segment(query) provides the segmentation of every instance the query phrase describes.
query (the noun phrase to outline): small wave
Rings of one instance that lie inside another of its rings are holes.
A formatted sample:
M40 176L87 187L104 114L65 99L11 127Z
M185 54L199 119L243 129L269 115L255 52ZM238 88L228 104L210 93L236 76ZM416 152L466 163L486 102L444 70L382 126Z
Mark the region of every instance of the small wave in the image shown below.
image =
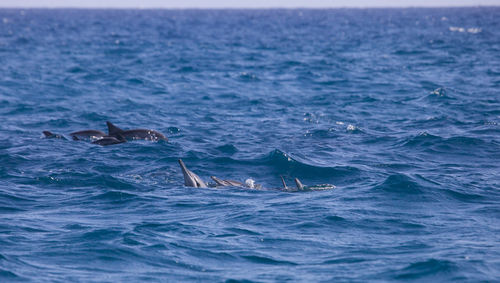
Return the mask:
M304 135L304 136L318 138L332 138L337 137L339 136L334 128L328 128L330 129L325 129L307 130L307 131Z
M425 50L415 50L411 49L413 50L398 50L393 53L396 55L402 55L406 56L411 55L421 55L428 54L429 52Z
M113 239L120 238L122 233L119 231L108 229L95 229L95 230L88 232L84 233L81 237L83 239L87 241L88 240L108 240Z
M316 177L321 176L327 177L334 176L341 176L346 175L359 174L360 170L354 167L345 166L341 167L325 167L310 165L299 161L293 158L288 154L280 150L276 149L271 152L264 158L258 161L275 167L277 171L281 174L284 172L287 172L293 175L308 176L312 176Z
M198 72L199 70L192 66L184 66L179 68L178 67L177 72L182 73L189 73Z
M84 73L85 71L84 69L78 66L76 66L69 68L67 71L67 72L76 74L77 73Z
M119 48L115 48L107 50L105 52L106 55L129 55L129 56L137 53L138 51L133 49L121 47L117 47ZM119 44L118 46L120 46Z
M22 212L26 211L26 210L14 207L8 206L0 206L0 213L11 213Z
M242 228L228 228L224 230L226 230L230 232L232 232L238 235L242 235L255 236L261 235L262 234L251 230L250 230Z
M339 216L333 215L329 215L324 218L324 222L328 223L329 224L333 224L333 223L337 224L341 222L345 222L348 221L344 218Z
M18 275L11 271L0 268L0 278L2 278L6 280L19 280L21 279Z
M403 147L417 148L426 152L439 153L446 153L454 155L458 155L480 156L485 153L490 153L497 152L500 148L495 142L491 141L488 142L480 138L462 136L458 136L447 138L433 135L426 132L424 132L408 139L403 143Z
M227 283L254 283L259 281L255 281L244 279L228 279L224 282Z
M469 202L476 202L485 199L485 197L481 195L470 193L461 192L451 189L445 189L444 192L448 195L460 201Z
M434 276L440 273L449 273L455 271L458 267L452 262L446 260L428 259L430 260L413 263L407 267L401 270L398 275L395 276L395 279L414 279L412 280L423 278L429 276Z
M218 151L223 154L226 154L230 155L234 154L238 152L238 150L234 145L230 144L224 144L226 145L219 146L215 148Z
M131 84L132 85L143 85L145 84L143 80L138 78L129 78L131 79L127 79L127 83Z
M127 202L129 201L137 198L137 195L129 193L127 193L119 191L109 191L92 197L92 199L116 202Z
M403 146L412 147L425 146L429 146L434 144L439 141L443 140L441 137L430 134L427 132L424 132L420 133L416 136L410 138L405 142L404 142Z
M403 174L394 174L385 179L383 183L373 188L375 190L380 190L385 192L406 195L418 195L424 193L423 187L419 185L416 181L409 177Z
M322 263L324 264L345 264L358 263L366 261L366 259L354 257L346 257L342 258L339 258L327 260Z
M277 260L270 257L252 255L248 256L242 256L242 258L244 258L251 262L260 264L279 265L296 265L298 264L290 261L281 260Z

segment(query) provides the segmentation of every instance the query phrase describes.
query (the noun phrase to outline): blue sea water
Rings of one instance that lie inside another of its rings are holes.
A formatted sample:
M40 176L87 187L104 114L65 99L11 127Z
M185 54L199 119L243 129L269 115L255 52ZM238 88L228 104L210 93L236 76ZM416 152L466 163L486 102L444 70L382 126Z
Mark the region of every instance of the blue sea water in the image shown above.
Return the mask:
M0 281L69 281L132 282L136 281L293 282L396 280L447 281L497 281L500 275L500 7L444 9L227 10L86 10L2 9L0 17ZM63 134L85 129L105 130L108 120L123 128L153 128L167 135L169 142L135 141L104 147L84 141L42 138L42 130ZM201 189L185 187L177 160L181 158L194 173L208 181L210 175L241 181L251 177L267 190L255 190L229 187ZM281 174L292 185L296 176L306 185L333 184L337 188L325 191L293 192L279 191Z

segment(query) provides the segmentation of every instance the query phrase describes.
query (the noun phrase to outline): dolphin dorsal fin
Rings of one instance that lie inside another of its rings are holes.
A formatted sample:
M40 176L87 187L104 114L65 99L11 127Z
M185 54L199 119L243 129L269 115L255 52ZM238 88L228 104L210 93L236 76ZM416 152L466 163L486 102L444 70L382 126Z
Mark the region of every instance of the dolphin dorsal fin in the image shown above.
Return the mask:
M295 178L295 182L298 190L303 190L304 188L303 184L302 184L298 178Z
M111 122L107 121L106 123L108 128L108 135L115 135L123 133L125 131L112 124Z
M283 177L284 176L280 176L284 189L287 190L287 186Z
M43 131L43 133L45 137L50 137L55 135L51 132L49 131Z

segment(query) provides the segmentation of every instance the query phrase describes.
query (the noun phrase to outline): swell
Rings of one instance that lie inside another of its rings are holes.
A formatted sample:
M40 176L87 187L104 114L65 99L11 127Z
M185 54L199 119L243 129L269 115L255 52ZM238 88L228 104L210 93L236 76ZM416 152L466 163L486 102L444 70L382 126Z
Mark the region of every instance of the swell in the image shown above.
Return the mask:
M194 162L205 162L210 161L218 165L230 166L231 165L242 165L249 168L256 167L260 169L261 165L266 167L268 173L277 175L284 174L296 175L304 177L311 177L319 179L326 178L334 176L339 177L351 176L351 177L360 175L362 171L356 167L350 166L320 166L301 161L287 153L278 149L276 149L268 153L251 159L242 159L234 156L214 157L208 157L202 153L194 152L190 152L190 156L186 160ZM233 152L236 147L227 144L222 147L217 147L217 151L222 149L226 152Z
M460 136L456 136L445 138L425 132L418 134L418 135L406 138L399 142L396 148L408 149L414 151L422 151L432 153L441 153L457 155L463 155L476 156L480 157L486 153L495 155L499 155L500 149L500 143L493 140L486 140L478 137Z

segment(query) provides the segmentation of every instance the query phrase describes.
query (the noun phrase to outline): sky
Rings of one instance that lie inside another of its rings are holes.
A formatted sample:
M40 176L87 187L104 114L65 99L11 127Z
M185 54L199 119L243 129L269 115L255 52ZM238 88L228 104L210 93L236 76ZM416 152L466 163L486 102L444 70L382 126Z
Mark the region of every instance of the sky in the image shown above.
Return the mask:
M89 0L0 0L0 7L47 7L51 8L62 7L101 8L276 8L280 7L285 8L310 7L310 8L343 7L436 7L459 6L500 6L500 0L382 0L378 1L372 0L241 0L237 1L225 0L214 0L210 1L194 0Z

